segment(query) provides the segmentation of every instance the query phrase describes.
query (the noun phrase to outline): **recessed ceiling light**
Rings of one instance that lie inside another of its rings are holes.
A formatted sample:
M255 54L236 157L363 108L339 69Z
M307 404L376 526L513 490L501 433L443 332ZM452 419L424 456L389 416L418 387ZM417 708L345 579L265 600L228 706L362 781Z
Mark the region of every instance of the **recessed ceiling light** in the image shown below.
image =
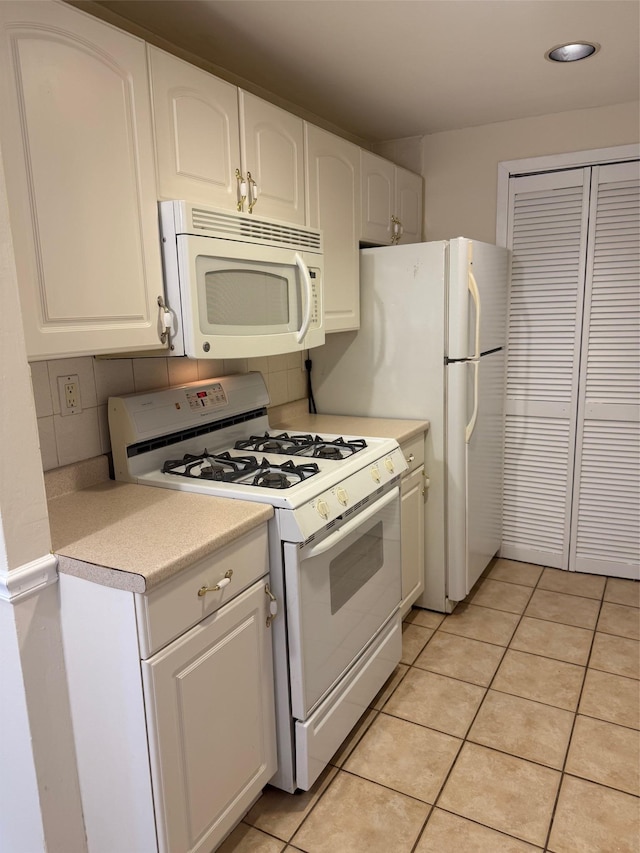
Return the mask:
M587 42L576 42L558 45L545 53L545 58L557 62L571 62L587 58L595 54L600 48L598 44Z

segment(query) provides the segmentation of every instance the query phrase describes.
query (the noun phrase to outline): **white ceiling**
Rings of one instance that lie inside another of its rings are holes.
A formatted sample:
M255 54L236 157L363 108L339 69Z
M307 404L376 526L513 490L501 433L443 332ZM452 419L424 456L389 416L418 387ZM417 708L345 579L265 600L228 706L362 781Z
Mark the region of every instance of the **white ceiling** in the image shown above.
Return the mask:
M369 142L381 141L537 115L638 100L640 83L640 2L636 0L99 0L98 4L182 48ZM601 52L584 62L561 64L545 61L544 52L564 41L587 40L602 44Z

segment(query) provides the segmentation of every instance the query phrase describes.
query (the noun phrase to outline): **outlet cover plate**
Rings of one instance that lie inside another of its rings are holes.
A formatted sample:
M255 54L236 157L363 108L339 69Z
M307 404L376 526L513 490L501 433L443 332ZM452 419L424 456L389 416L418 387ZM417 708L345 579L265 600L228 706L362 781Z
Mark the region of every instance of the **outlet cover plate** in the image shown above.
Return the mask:
M57 381L59 393L60 411L61 416L66 416L80 413L82 410L80 396L79 380L78 375L57 376Z

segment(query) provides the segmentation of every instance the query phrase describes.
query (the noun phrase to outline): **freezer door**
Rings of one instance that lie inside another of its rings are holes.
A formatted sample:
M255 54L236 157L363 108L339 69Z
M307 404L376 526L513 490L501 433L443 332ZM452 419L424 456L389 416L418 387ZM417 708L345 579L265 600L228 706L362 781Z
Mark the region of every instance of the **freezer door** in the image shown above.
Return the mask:
M500 351L483 357L477 362L460 362L446 367L447 381L447 595L452 602L464 599L500 547L502 522L503 387L504 353ZM474 401L477 370L477 407Z
M449 280L446 354L449 359L476 358L481 354L505 345L508 292L508 250L488 244L463 238L457 238L449 242Z

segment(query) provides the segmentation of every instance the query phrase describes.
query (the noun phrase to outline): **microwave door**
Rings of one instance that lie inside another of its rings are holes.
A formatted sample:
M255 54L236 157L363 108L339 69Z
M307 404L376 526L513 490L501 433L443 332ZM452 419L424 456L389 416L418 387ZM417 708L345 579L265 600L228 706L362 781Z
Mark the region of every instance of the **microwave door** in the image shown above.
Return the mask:
M232 358L265 356L297 351L323 342L319 288L321 283L321 256L305 253L274 247L259 246L185 235L178 238L181 249L179 260L185 346L188 355L195 358ZM318 331L322 331L322 342L310 343Z

